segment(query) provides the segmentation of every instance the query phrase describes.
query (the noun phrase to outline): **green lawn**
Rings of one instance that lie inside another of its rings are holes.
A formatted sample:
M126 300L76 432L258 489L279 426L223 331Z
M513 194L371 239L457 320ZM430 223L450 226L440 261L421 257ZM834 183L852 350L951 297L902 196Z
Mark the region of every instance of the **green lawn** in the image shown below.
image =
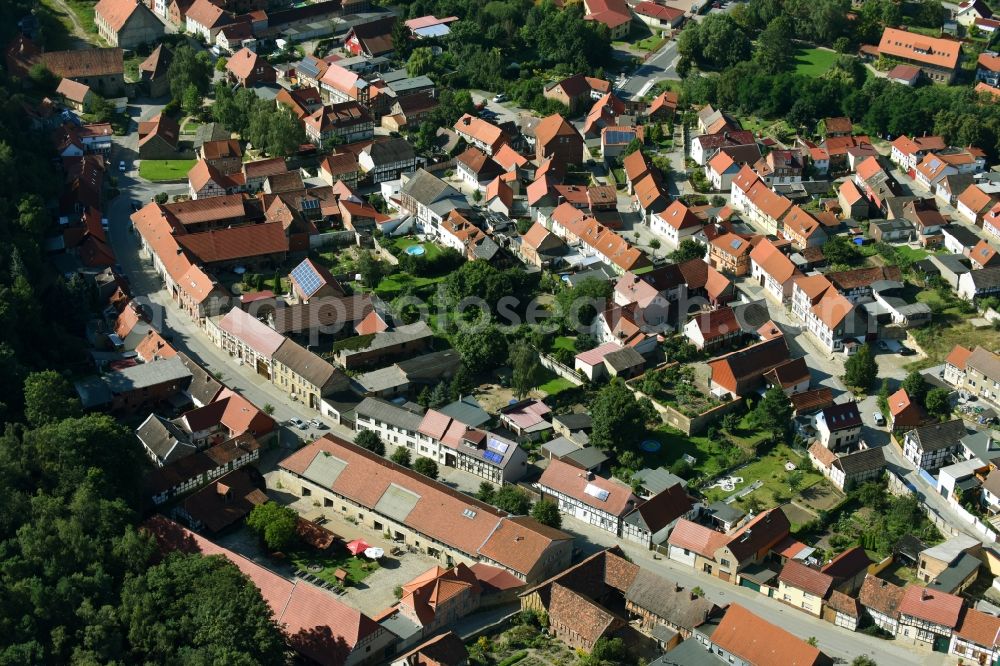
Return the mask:
M407 287L419 288L435 284L442 281L445 277L416 277L406 273L398 273L387 277L382 280L374 290L381 297L391 299L398 295Z
M575 353L575 344L576 338L569 336L559 336L554 339L552 345L552 350L565 349Z
M195 134L200 127L201 123L195 119L188 117L184 122L181 128L181 134Z
M921 260L925 258L930 254L925 250L918 248L912 248L908 246L903 245L894 247L900 256L913 262Z
M313 575L327 582L336 583L335 571L339 568L344 569L348 573L347 582L348 586L358 583L380 567L379 563L360 557L354 557L338 542L330 550L334 552L321 553L307 546L302 546L297 550L287 553L287 558L296 568L307 571L311 565L318 565L323 568L318 571L308 571Z
M795 58L796 68L796 73L814 77L822 76L826 71L830 69L838 57L837 53L832 51L816 48L810 48L808 49L800 49Z
M540 381L544 380L544 383L541 383L536 387L540 390L551 396L575 387L573 383L566 379L557 375L550 370L544 369L540 373Z
M743 482L736 485L735 491L726 491L720 488L703 488L702 491L709 502L718 501L750 485L757 480L764 484L751 494L761 501L764 507L774 506L780 503L779 499L786 499L793 494L787 482L789 475L784 466L787 461L793 463L802 474L802 482L796 493L820 481L823 477L811 468L808 459L800 456L794 452L786 445L780 444L763 457L737 471L730 473L734 476L743 478Z
M196 164L196 160L191 159L189 160L142 160L140 163L139 173L140 177L153 182L186 180L188 171Z
M434 243L421 241L413 237L405 237L397 240L392 244L402 252L414 245L423 245L425 252L422 256L426 257L428 260L432 260L442 253L442 248Z

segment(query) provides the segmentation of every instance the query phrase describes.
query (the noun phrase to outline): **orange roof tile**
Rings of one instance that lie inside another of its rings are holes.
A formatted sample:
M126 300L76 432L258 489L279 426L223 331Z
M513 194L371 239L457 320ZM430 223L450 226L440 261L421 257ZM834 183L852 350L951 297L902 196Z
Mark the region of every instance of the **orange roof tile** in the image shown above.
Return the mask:
M757 666L815 666L824 662L824 656L819 649L785 630L762 619L743 607L734 603L729 606L725 615L712 635L712 642L734 655Z
M957 67L961 51L961 42L931 37L894 28L885 28L878 48L880 54L892 57L915 61L928 65L946 69L953 69Z

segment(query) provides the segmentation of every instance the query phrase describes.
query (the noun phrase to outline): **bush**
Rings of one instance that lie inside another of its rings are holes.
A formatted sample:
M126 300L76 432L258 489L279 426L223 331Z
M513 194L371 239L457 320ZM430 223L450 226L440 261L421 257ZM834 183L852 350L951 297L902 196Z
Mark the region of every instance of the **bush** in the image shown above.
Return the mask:
M520 651L498 662L497 666L510 666L521 661L527 657L528 655L527 651Z

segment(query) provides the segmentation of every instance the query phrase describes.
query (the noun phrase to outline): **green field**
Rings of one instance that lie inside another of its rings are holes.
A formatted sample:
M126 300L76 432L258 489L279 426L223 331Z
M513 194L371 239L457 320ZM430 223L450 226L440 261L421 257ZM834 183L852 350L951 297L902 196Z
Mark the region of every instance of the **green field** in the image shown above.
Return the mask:
M565 349L575 353L575 337L565 336L559 336L554 339L552 345L552 350Z
M188 171L196 164L196 160L190 159L185 160L143 160L140 162L139 173L140 177L153 182L186 180Z
M814 77L822 76L825 72L829 70L839 57L837 53L832 51L816 48L811 48L807 49L800 49L795 58L796 67L795 69L796 73Z
M542 391L551 396L575 387L573 383L566 379L556 375L550 371L545 370L546 376L541 377L548 380L543 383L538 385L537 388Z

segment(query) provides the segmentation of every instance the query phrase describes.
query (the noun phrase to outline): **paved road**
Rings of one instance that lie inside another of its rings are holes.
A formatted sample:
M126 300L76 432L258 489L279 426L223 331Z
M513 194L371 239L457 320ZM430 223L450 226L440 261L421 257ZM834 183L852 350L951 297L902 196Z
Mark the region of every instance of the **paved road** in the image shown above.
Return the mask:
M588 554L611 545L619 544L635 563L689 588L701 587L709 598L718 604L739 603L767 621L777 625L803 639L815 637L819 648L829 656L850 662L855 656L868 655L882 666L907 664L927 666L954 663L954 658L920 649L899 641L887 641L844 629L819 619L746 588L738 587L662 557L654 560L652 552L635 545L619 542L614 535L565 515L562 528L577 536L580 548Z
M619 96L628 99L645 95L655 82L665 79L681 80L676 71L676 66L679 59L676 40L670 40L646 61L638 67L616 91Z

